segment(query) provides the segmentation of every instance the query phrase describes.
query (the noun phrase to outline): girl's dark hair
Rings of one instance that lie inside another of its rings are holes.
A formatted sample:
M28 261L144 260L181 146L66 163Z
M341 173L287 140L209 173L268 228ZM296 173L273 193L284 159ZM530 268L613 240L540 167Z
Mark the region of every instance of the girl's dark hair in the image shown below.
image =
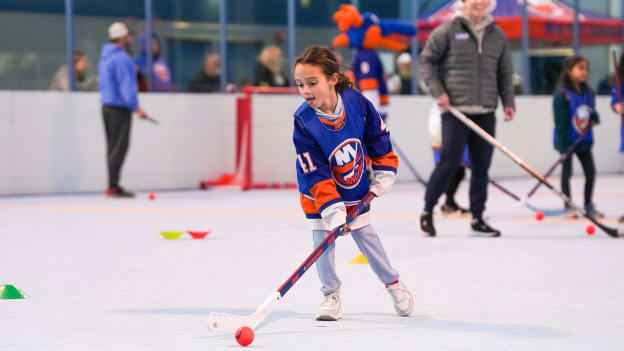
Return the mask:
M619 79L621 85L624 81L624 61L623 63L624 56L624 52L621 53L623 54L621 54L615 70L615 73ZM615 74L610 80L609 82L611 86L615 86L616 84Z
M337 92L341 92L354 85L352 82L340 69L340 65L331 49L326 46L311 46L306 49L304 53L296 57L292 67L293 73L295 67L299 64L306 64L319 66L328 79L334 74L338 74L338 81L335 87Z
M573 67L582 62L586 62L589 68L589 62L586 58L576 55L578 56L573 56L568 59L565 63L559 79L559 83L571 88L575 87L570 76L569 71L571 71ZM591 88L587 82L581 82L580 87L581 91L587 90L591 91Z

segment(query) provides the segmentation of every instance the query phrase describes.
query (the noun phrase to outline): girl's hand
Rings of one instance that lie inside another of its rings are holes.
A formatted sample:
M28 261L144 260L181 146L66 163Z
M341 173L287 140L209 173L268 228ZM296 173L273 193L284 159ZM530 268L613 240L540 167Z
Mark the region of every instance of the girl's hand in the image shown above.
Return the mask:
M621 103L617 103L613 105L613 107L614 111L620 115L622 115L624 112L624 105Z
M343 236L347 235L351 233L351 229L349 225L346 222L343 226L343 230L341 234L341 236Z

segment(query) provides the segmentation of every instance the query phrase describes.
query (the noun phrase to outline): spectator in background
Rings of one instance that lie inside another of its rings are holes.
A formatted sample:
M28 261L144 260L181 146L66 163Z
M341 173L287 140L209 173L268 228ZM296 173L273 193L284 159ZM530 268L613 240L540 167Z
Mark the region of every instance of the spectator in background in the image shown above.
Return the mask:
M215 93L220 91L220 80L221 68L219 55L213 53L205 56L203 63L203 69L196 73L191 80L188 87L188 91L193 92Z
M119 184L120 172L128 149L132 116L132 112L136 111L140 118L148 117L138 104L137 83L133 62L126 49L132 43L132 38L125 24L116 21L108 29L110 42L103 45L98 67L99 77L99 90L101 94L102 109L107 143L109 186L106 194L110 197L134 197L132 193L125 191Z
M273 87L285 87L289 86L289 82L282 70L282 51L278 46L272 45L264 47L257 59L258 63L256 70L256 75L254 85L258 86Z
M92 91L97 90L97 77L92 76L88 76L88 71L89 65L87 56L83 52L76 51L73 55L75 86L76 90L85 91ZM56 72L50 84L49 90L53 90L70 91L69 72L67 64L63 64Z
M410 53L404 52L397 56L395 60L396 66L396 70L394 74L389 78L387 83L389 92L392 94L398 94L407 95L411 94L412 68L412 59Z
M161 57L159 37L153 32L151 41L152 47L152 57L151 80L151 89L148 89L147 68L147 46L148 40L147 35L143 35L140 40L141 52L134 62L138 71L138 77L139 91L166 92L172 92L173 88L171 80L171 72L169 67L165 60Z

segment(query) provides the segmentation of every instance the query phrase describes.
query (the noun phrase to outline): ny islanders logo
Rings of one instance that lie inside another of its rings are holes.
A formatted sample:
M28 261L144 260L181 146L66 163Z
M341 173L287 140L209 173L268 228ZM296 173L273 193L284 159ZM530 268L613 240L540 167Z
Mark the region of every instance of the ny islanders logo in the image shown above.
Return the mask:
M337 147L333 151L329 159L330 164L332 171L333 177L336 183L343 188L348 189L355 188L359 183L364 173L365 165L363 149L361 143L358 139L347 139Z
M587 127L589 123L590 117L593 110L590 106L586 105L580 105L575 112L572 122L575 129L579 134L583 132Z

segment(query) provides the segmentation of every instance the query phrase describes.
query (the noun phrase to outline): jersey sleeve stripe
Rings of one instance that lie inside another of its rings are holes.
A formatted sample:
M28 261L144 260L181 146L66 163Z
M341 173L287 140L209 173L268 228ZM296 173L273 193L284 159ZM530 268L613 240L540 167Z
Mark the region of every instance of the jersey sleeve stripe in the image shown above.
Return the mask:
M320 219L320 213L317 208L314 200L307 197L302 194L300 194L300 200L301 206L303 210L306 215L318 215Z
M359 82L359 86L360 90L369 90L376 89L380 86L376 78L364 78L366 79L361 79Z
M372 160L373 169L384 169L382 168L377 168L380 167L388 167L393 168L396 170L398 167L398 157L393 153L395 152L390 151L390 152L383 156L382 157L374 158Z
M336 186L333 179L326 179L315 184L310 190L311 195L314 197L315 204L317 209L321 212L323 211L321 209L326 207L326 203L337 202L333 200L341 201L341 197L337 191Z

